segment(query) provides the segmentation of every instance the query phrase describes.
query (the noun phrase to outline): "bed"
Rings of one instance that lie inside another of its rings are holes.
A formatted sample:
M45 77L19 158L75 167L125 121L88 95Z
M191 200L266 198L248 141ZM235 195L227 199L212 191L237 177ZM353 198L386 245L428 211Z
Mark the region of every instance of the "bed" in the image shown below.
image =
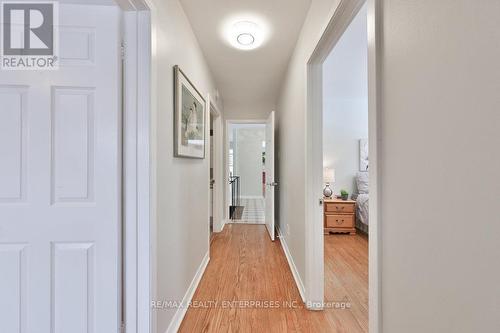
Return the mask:
M368 234L369 216L369 186L368 182L369 178L368 172L358 172L356 176L357 195L356 200L356 228Z

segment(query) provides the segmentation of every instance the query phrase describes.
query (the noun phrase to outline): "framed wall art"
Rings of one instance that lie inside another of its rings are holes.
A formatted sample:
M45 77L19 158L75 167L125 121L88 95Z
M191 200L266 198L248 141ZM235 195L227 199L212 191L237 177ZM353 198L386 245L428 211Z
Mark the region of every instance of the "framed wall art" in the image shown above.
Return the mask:
M205 151L206 139L205 135L206 119L205 100L201 94L178 66L174 66L174 149L174 157L197 158L201 159L205 158Z

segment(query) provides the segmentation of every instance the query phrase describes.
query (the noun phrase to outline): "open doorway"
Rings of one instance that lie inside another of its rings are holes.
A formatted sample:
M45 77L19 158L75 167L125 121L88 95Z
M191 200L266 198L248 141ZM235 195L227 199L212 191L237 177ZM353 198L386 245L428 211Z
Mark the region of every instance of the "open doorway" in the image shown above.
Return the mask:
M209 133L210 138L209 143L210 141L209 154L210 154L209 158L210 162L209 183L209 188L210 192L209 199L210 200L209 207L209 227L210 243L213 239L214 225L214 186L215 184L214 165L214 115L210 111L209 128L210 128Z
M221 231L220 222L222 213L221 211L220 202L222 197L221 192L222 176L221 149L222 144L220 139L222 138L221 127L221 118L220 113L213 103L210 102L209 123L209 161L210 165L209 170L209 235L210 243L213 239L214 233Z
M224 205L223 200L224 194L223 141L223 124L222 115L216 105L216 99L214 99L209 95L208 100L209 110L209 163L210 163L208 179L209 201L209 221L208 219L210 234L210 242L212 241L214 234L222 231L224 224Z
M341 300L350 304L351 316L345 318L344 324L357 332L368 332L368 260L369 190L368 125L367 19L366 3L352 20L323 63L322 74L322 116L323 142L322 147L324 186L323 222L324 234L324 265L325 301Z
M350 311L360 331L377 331L380 323L379 299L380 283L378 258L380 245L378 226L378 192L377 177L379 170L377 155L378 121L378 91L377 76L379 65L376 57L380 33L377 28L380 10L375 1L355 0L341 0L324 33L307 63L307 102L306 199L306 216L311 223L306 226L306 283L308 287L306 297L308 308L320 310L325 308L325 301L346 300L360 311ZM348 272L350 278L337 283L337 290L328 284L342 273L346 267L359 268L357 272ZM361 243L361 249L347 245L354 239ZM332 197L343 192L347 200ZM350 265L346 260L355 260L356 266ZM327 240L333 240L333 247L329 248ZM324 84L331 79L330 87Z
M275 195L278 184L275 179L275 112L271 111L267 120L227 120L226 125L226 202L225 208L228 214L228 223L252 224L261 224L265 226L272 242L275 238Z
M259 224L265 225L271 240L275 241L275 192L278 185L275 179L275 112L271 111L267 120L228 120L226 124L226 173L227 177L226 198L226 208L229 216L228 223Z
M265 170L266 156L266 129L264 123L229 123L228 130L228 140L229 144L228 151L229 177L229 209L230 223L265 224L265 184L266 174Z
M275 194L278 184L275 179L275 112L271 111L267 120L228 120L226 124L226 177L227 182L226 195L226 208L229 216L228 223L257 224L265 225L270 238L273 242L275 238Z

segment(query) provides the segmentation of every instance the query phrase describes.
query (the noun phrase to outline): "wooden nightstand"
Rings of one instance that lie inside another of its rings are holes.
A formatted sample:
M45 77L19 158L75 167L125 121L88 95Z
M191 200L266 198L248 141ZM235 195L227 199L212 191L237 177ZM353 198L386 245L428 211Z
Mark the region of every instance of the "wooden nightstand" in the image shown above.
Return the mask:
M324 234L335 233L349 233L352 235L356 234L355 224L356 208L356 202L352 200L330 199L324 199Z

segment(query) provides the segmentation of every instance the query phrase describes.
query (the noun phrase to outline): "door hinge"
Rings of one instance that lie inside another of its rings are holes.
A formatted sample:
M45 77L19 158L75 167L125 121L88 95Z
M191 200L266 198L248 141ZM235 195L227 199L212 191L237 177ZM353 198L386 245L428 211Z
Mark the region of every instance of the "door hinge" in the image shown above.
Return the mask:
M125 323L121 323L120 328L120 333L124 333L126 332L126 328Z
M121 59L124 60L125 60L126 56L126 46L124 41L122 41L120 47L120 51Z

